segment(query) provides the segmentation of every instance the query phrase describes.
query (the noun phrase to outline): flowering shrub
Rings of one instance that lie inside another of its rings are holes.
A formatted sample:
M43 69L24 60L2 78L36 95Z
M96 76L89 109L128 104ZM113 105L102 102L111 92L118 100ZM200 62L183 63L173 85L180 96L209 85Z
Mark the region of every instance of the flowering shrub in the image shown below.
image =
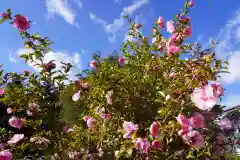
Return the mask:
M73 65L63 63L63 71L57 70L54 61L44 63L43 58L50 50L50 41L46 38L42 38L37 34L31 34L26 31L30 26L30 22L23 15L17 15L13 18L10 10L2 14L2 21L9 20L18 30L24 41L25 46L32 49L33 53L20 55L28 63L33 63L40 68L40 73L32 73L28 71L18 74L1 72L1 91L2 99L9 107L5 113L11 115L8 123L12 128L2 130L2 150L0 156L20 158L29 155L41 154L46 157L51 156L57 159L147 159L218 159L223 154L221 150L223 131L231 129L231 123L226 119L218 119L223 107L218 104L225 91L217 81L219 73L225 72L224 62L216 59L213 48L214 44L208 49L202 50L200 44L190 44L185 41L193 32L190 19L187 14L194 3L187 0L183 11L172 20L166 22L164 18L160 16L153 28L152 43L149 43L149 39L140 33L142 25L134 23L131 18L125 17L129 20L131 27L129 33L137 41L126 41L121 48L122 55L103 58L95 55L89 64L90 70L84 70L78 81L66 83L68 73ZM167 30L170 34L167 38L163 36Z
M52 43L47 37L42 38L37 34L32 34L26 31L30 26L30 22L22 15L16 15L13 17L10 9L8 9L6 13L3 13L1 22L8 20L15 28L19 30L20 35L24 41L25 47L32 51L28 54L22 54L21 56L25 61L39 67L40 71L39 73L32 73L26 70L21 73L4 73L4 70L1 70L0 84L0 88L1 101L8 106L5 111L8 117L8 125L5 124L6 118L3 124L1 120L1 135L0 140L3 150L0 155L13 155L14 159L20 158L20 159L26 156L34 156L37 154L41 154L46 156L53 155L60 152L60 148L65 148L59 144L64 144L64 136L61 129L65 126L64 121L61 119L62 105L60 98L61 94L66 86L63 82L67 80L67 74L72 66L71 64L66 63L62 63L63 70L59 71L55 70L56 64L52 61L45 63L43 60L44 55L50 51L49 47ZM8 154L11 150L12 154Z

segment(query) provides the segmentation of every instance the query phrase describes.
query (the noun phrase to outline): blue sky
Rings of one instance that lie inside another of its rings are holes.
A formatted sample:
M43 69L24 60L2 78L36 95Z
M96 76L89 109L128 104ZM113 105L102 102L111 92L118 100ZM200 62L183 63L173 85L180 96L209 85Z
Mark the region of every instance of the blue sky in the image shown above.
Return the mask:
M101 51L102 55L107 55L114 51L119 49L126 36L128 26L122 15L127 13L138 22L144 24L143 33L148 34L151 32L151 27L159 16L163 16L167 20L171 20L173 14L178 13L179 9L183 7L184 0L114 0L43 0L39 1L35 0L26 0L22 1L10 0L1 0L0 5L0 11L6 11L7 8L11 8L13 12L23 14L33 21L30 32L40 32L40 35L49 37L54 43L52 53L46 57L46 60L50 59L54 59L58 61L68 61L74 63L76 66L72 73L72 78L80 69L88 67L88 64L91 59L92 52ZM206 0L195 0L195 5L190 14L192 20L193 36L188 40L194 42L198 41L206 46L210 39L221 41L216 50L218 58L228 59L230 63L230 75L223 75L221 80L223 85L226 90L226 94L223 103L229 106L240 104L240 71L238 68L238 62L240 62L240 5L239 0L224 1ZM8 71L14 71L19 72L25 69L33 70L35 67L25 65L18 55L24 51L22 42L18 35L17 31L6 23L0 26L1 33L0 42L0 51L1 53L0 64L4 64L4 68Z

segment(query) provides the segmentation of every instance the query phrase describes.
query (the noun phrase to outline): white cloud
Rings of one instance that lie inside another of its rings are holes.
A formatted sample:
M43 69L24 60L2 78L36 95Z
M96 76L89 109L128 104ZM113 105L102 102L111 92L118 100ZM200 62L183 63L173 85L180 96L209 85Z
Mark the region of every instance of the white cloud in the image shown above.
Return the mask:
M121 2L121 0L114 0L115 5L116 4Z
M228 70L230 73L228 74L225 73L221 74L221 80L226 84L231 84L235 82L240 82L240 71L239 67L240 57L240 50L238 51L233 52L229 59L228 60L229 63Z
M90 12L89 13L90 20L91 20L96 24L106 25L107 23L107 22L97 17L94 13Z
M10 53L8 54L9 58L9 61L13 63L17 63L17 61L15 57Z
M69 73L69 79L74 80L76 79L75 74L79 73L82 68L81 63L81 58L80 53L76 52L70 54L67 52L50 52L46 54L43 61L46 63L52 60L56 60L54 61L56 65L56 70L62 70L61 67L62 66L61 62L67 63L71 63L74 67L75 66ZM22 48L17 51L17 53L18 55L25 54L23 53L28 54L32 52L32 50L30 49L26 49ZM40 71L40 69L32 63L28 63L28 65L34 69L34 70L39 71Z
M225 73L221 73L221 82L228 86L237 87L238 89L238 85L240 81L240 72L239 68L240 56L240 10L239 10L237 11L236 11L234 16L229 20L227 22L225 26L221 29L217 38L217 39L219 43L216 47L216 54L217 58L227 60L229 64L228 67L229 74ZM230 93L225 99L224 97L223 105L227 106L227 108L230 108L240 104L240 94L236 93Z
M126 21L124 17L126 15L127 15L131 16L136 10L140 8L144 5L148 4L149 0L140 0L136 1L131 5L124 8L120 14L119 18L114 19L112 23L108 23L100 18L96 16L96 15L91 12L89 14L90 19L93 21L95 22L93 23L99 24L103 26L105 31L110 35L109 38L110 42L115 42L116 40L116 34L120 31L124 31L126 30L125 23L126 25Z
M73 0L77 5L80 9L81 8L83 7L83 4L81 0Z
M240 94L231 94L227 96L223 103L223 105L227 106L227 108L225 109L230 108L236 106L240 104Z
M229 70L230 74L221 74L221 81L226 84L231 84L240 81L240 75L239 66L238 64L240 60L240 34L240 10L237 10L233 18L227 21L226 25L221 29L217 39L219 43L216 47L216 56L221 59L224 59L229 61Z
M66 22L72 25L74 25L78 28L80 27L76 21L76 14L72 9L69 3L68 4L68 0L46 0L46 4L47 10L49 14L48 16L51 17L55 15L57 15L63 17ZM77 0L74 0L80 8L82 5L81 1Z

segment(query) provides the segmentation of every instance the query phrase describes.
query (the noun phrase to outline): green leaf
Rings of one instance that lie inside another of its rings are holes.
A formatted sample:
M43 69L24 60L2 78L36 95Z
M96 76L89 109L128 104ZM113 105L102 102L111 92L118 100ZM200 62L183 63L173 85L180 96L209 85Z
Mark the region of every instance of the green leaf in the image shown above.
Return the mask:
M0 20L0 24L1 24L9 19L7 19L6 17L6 19L2 19Z
M132 151L133 153L132 149L129 149L125 152L127 152L127 157L131 157L132 155Z
M187 156L186 159L190 159L195 158L193 151L189 151Z
M0 72L0 76L1 78L4 72L4 70L1 70Z
M167 96L163 93L165 92L160 91L156 92L164 98Z
M34 33L36 34L33 34L33 37L36 39L40 38L40 35L38 33Z
M11 14L11 9L7 9L7 13L10 14Z
M27 54L21 54L20 57L26 59L30 56Z

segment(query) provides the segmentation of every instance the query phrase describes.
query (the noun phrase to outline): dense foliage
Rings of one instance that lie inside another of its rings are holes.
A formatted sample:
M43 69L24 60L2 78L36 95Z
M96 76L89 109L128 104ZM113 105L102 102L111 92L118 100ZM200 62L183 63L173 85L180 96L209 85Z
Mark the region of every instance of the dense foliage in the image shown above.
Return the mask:
M50 46L52 42L46 37L42 38L39 34L32 34L27 31L31 23L22 14L13 16L10 9L3 13L1 22L9 20L12 25L19 30L20 35L24 41L24 46L33 52L20 55L27 64L31 63L38 67L41 71L32 73L26 70L22 73L5 73L2 69L0 78L1 92L1 101L7 105L5 115L7 115L8 124L2 122L1 138L1 156L18 158L41 155L48 159L111 159L178 159L217 159L224 154L222 147L224 143L224 132L232 129L231 122L227 119L220 118L223 107L218 104L225 91L217 81L220 72L226 72L225 62L216 59L214 51L214 42L209 49L202 49L201 45L187 43L186 39L192 35L191 19L187 15L194 2L187 0L181 13L176 15L172 21L165 22L164 17L159 17L154 26L150 37L146 37L141 34L141 24L137 24L126 16L130 23L129 35L136 40L125 42L121 49L121 55L115 55L105 58L95 55L89 64L90 70L85 70L79 74L79 80L73 82L66 78L73 65L62 62L62 70L56 70L56 64L52 61L45 63L43 59L46 54L51 51ZM151 37L153 43L149 42ZM167 35L168 39L162 35ZM170 35L164 32L168 31Z

